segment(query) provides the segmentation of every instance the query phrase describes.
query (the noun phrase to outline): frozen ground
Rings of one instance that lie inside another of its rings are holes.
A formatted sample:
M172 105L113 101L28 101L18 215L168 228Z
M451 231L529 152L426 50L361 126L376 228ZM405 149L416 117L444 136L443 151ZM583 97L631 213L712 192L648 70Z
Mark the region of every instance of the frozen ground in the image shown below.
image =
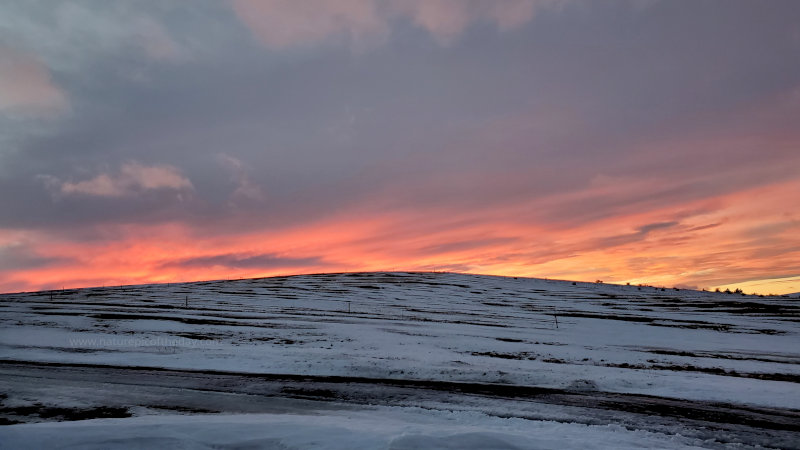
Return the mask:
M794 299L530 279L431 273L363 273L59 291L0 295L0 421L24 423L0 428L0 442L30 442L30 448L73 443L60 435L106 448L105 440L128 448L137 442L124 437L147 435L154 442L181 442L191 449L200 444L235 447L251 441L258 447L311 447L314 436L319 447L348 448L355 438L365 448L464 447L466 442L485 443L474 447L527 448L746 446L800 447L800 304ZM218 441L189 438L199 431L223 427L235 431L213 434ZM55 423L51 421L93 418L89 421Z

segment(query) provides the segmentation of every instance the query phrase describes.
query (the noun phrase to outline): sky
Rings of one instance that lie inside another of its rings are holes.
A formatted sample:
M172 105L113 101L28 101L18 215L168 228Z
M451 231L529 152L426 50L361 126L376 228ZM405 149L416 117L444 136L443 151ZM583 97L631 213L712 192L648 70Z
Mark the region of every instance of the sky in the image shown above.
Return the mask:
M750 293L800 292L800 12L796 0L373 0L86 1L12 0L0 4L0 292L327 272L386 270L446 271L695 288L740 287Z

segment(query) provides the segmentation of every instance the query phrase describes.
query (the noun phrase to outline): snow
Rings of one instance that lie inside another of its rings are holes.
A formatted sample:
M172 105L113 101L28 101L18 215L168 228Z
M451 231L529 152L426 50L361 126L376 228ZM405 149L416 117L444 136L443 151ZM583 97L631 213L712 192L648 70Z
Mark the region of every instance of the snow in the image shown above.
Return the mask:
M65 422L21 425L0 428L0 447L17 449L68 448L98 449L117 448L137 449L168 448L203 449L253 448L352 449L486 449L597 448L636 449L645 447L656 448L696 448L692 439L637 430L631 431L615 425L598 426L492 417L476 413L469 414L402 408L377 407L366 411L328 413L324 415L249 414L245 415L183 416L147 416L125 419L97 419L75 423Z
M721 402L764 408L800 409L800 331L796 299L766 298L719 293L519 278L431 273L335 274L178 284L132 286L0 295L0 360L99 365L252 374L284 374L481 383L647 395L691 401ZM363 439L363 448L468 447L549 448L584 448L699 445L674 433L661 435L616 426L501 418L483 413L503 407L489 404L484 410L461 411L453 418L442 411L389 407L363 412L272 415L167 416L16 425L0 428L0 441L24 443L13 439L31 438L30 448L48 446L60 435L73 437L76 443L104 446L102 439L116 439L124 445L196 447L217 438L221 447L245 445L244 437L290 446L313 447L307 439L337 436L347 440ZM0 381L0 389L25 388ZM342 440L331 439L323 447L334 448ZM222 426L231 432L211 433Z
M327 277L301 276L291 278L95 289L57 293L51 303L48 294L16 294L1 296L3 311L0 333L0 359L85 363L266 373L282 373L496 382L562 388L588 378L604 391L646 393L681 398L734 401L769 406L800 408L795 383L728 376L699 371L651 369L655 367L694 367L746 374L773 373L800 375L800 330L793 316L727 312L725 301L753 302L752 298L684 290L677 291L581 283L445 274L382 274L359 276L344 274ZM765 305L794 305L790 299L756 299ZM553 311L559 316L559 328L555 328ZM181 307L188 294L189 308Z

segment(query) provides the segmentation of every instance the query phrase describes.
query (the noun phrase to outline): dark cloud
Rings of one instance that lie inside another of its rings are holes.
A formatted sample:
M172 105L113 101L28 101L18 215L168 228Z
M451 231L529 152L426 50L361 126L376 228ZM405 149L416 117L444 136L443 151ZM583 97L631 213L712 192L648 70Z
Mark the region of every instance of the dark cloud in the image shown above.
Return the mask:
M729 2L722 12L709 1L687 8L672 2L657 2L649 8L634 9L624 1L599 6L592 3L540 13L531 26L500 35L478 27L467 29L459 40L444 48L436 42L392 37L376 49L355 55L347 47L323 46L303 51L266 51L254 42L233 13L210 4L199 4L192 13L155 6L103 8L89 16L91 33L100 33L125 10L151 19L192 56L180 61L153 60L140 46L120 44L112 54L69 37L69 53L82 55L80 71L55 66L55 77L74 102L74 111L17 143L18 151L3 156L1 203L6 207L1 226L41 228L152 220L229 221L230 198L237 191L215 156L224 152L244 162L250 170L249 179L265 193L259 214L249 211L240 226L260 228L307 221L364 202L375 194L391 188L397 203L482 207L512 198L528 198L577 189L596 174L626 171L632 151L642 157L641 139L663 138L671 125L677 133L702 126L718 126L719 114L738 104L793 88L800 74L792 38L794 5L776 1L767 8L748 2ZM128 160L177 166L191 179L199 195L191 202L178 206L165 197L163 203L126 198L112 204L77 198L54 205L34 179L38 174L73 180L103 169L113 172ZM552 211L558 220L584 215L588 221L616 212L615 204L651 207L625 195ZM695 164L687 168L683 158L672 158L679 167L647 167L648 177L675 176L680 180L731 159L715 151L711 160L693 148ZM733 186L685 182L679 191L665 191L651 201L714 195ZM743 150L739 164L755 159L763 161L771 150ZM205 51L191 50L209 40L203 29L225 36ZM503 183L503 175L536 170L525 182ZM465 174L464 182L435 183L448 173ZM31 20L51 14L47 7L29 7ZM527 117L510 128L492 128L514 116ZM51 204L33 211L32 204Z
M0 272L39 268L62 264L76 263L72 259L60 257L49 257L40 255L33 246L23 243L14 243L4 246L0 246Z
M322 266L328 264L321 258L314 257L304 258L296 258L286 257L270 254L258 254L254 255L246 254L223 254L204 257L192 258L174 261L162 266L172 268L177 267L196 268L200 268L216 266L222 266L239 269L261 269L284 268L296 268Z
M604 249L623 245L644 240L651 232L671 228L680 224L677 222L657 222L640 226L636 232L607 237L593 241L587 248L597 248Z
M670 221L668 222L661 222L653 223L641 226L637 230L637 234L646 235L652 231L674 227L679 223L674 221Z
M285 37L267 26L277 17L303 24L306 18L290 5L288 16L267 12L249 20L227 2L201 1L188 4L155 1L74 2L12 2L0 7L0 43L37 69L40 91L62 99L58 112L49 116L0 113L0 229L38 232L74 243L122 239L124 226L180 224L198 237L284 230L348 216L355 220L407 214L432 217L428 224L406 223L362 238L374 242L468 226L443 219L493 223L576 229L620 217L670 209L661 222L600 239L589 237L560 249L518 250L517 255L535 262L571 257L593 247L608 248L642 240L661 230L702 231L674 212L686 204L692 218L717 209L716 198L797 178L800 69L800 13L795 0L715 0L691 2L657 1L634 7L629 0L558 2L558 8L540 8L517 17L487 13L494 7L467 11L468 23L450 32L433 22L415 26L413 9L364 21L355 11L344 11L347 20L327 23L329 30L295 28ZM498 231L509 240L451 239L419 249L426 254L482 249L532 238ZM155 189L147 177L119 179L131 165L172 168L187 182ZM233 254L188 261L186 266L275 267L270 257ZM0 93L19 85L0 75ZM762 255L779 241L761 241ZM769 225L752 233L779 231ZM672 244L685 243L687 238L673 237ZM298 265L322 263L300 259Z

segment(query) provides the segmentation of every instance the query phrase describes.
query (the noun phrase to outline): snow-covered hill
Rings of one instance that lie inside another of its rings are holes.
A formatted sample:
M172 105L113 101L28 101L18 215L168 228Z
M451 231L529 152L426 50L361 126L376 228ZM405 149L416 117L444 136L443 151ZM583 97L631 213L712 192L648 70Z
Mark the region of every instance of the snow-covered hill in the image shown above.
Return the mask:
M341 405L380 404L382 408L424 408L486 415L485 428L472 427L487 432L498 416L538 419L538 428L552 420L590 426L629 425L648 415L705 421L720 410L707 406L723 404L733 418L710 421L745 427L720 434L690 427L698 441L671 440L676 445L742 442L785 445L798 437L788 426L800 417L800 305L794 299L520 278L434 273L350 273L159 285L130 286L0 295L0 391L6 396L1 412L8 422L48 421L41 410L19 409L51 400L63 408L120 408L135 416L157 413L155 385L162 389L163 379L195 380L190 388L199 390L196 378L214 378L215 388L224 392ZM97 378L125 378L125 373L137 375L126 384L150 387L112 402ZM32 384L30 376L57 378L68 379L79 392ZM274 412L256 405L251 408L209 407L217 398L183 411ZM0 436L19 436L54 424L3 426ZM641 428L671 436L676 430L655 422ZM111 425L141 422L144 418L94 420ZM758 411L764 422L742 422L748 411ZM636 405L653 401L661 406L638 411ZM513 436L525 432L524 421L515 424ZM261 379L260 391L251 389L254 379ZM136 379L151 379L159 382L136 383Z

